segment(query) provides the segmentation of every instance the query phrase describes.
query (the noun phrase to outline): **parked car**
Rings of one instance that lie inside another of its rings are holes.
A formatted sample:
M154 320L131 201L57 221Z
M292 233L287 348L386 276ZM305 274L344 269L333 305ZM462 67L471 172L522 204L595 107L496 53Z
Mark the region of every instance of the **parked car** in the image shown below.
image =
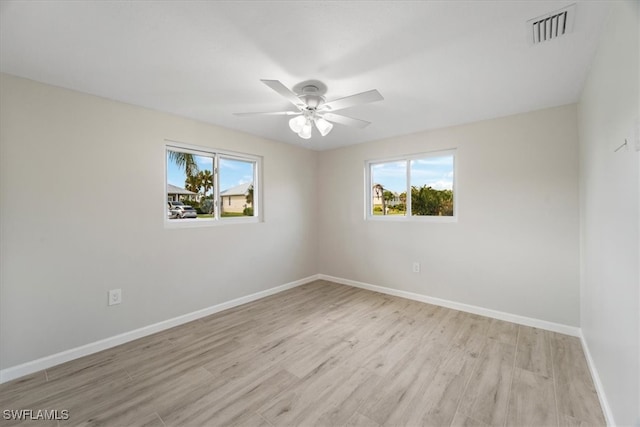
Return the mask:
M168 201L168 218L172 219L173 218L197 218L197 212L192 206L186 205L179 201Z
M175 213L176 211L177 218L197 218L197 212L193 207L186 205L183 206L176 206L174 209Z
M179 201L168 201L168 206L170 210L178 206L185 206L185 204L183 202Z

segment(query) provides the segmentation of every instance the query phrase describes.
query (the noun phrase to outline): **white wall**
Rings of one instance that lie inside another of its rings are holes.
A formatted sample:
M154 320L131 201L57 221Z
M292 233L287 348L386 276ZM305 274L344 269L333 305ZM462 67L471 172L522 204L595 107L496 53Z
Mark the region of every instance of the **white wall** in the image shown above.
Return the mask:
M0 230L1 234L0 313L0 368L6 368L302 278L316 274L316 152L116 102L4 75L0 79ZM166 194L164 181L165 138L184 142L264 156L264 223L188 229L164 229L163 219ZM107 289L123 289L123 304L107 308Z
M639 349L640 323L639 224L640 184L639 153L635 151L631 138L633 123L640 118L638 103L640 98L639 79L639 3L635 1L612 2L611 10L579 106L581 223L582 252L581 257L581 327L617 425L640 425L640 353ZM614 152L624 141L626 136L630 145Z
M379 141L320 153L318 166L319 220L319 271L324 274L572 326L579 325L579 244L577 124L575 104L466 125ZM445 223L364 221L364 164L366 160L452 148L457 148L458 223ZM421 262L421 273L412 273L412 261Z

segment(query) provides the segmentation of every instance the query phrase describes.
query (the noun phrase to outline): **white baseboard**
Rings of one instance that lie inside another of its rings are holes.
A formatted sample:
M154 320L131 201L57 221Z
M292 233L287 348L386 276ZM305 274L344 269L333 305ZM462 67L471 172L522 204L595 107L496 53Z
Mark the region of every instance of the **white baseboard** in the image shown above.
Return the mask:
M38 371L110 348L143 337L208 316L215 313L266 297L319 279L319 275L313 275L289 283L235 299L193 312L147 326L81 346L5 369L0 370L0 384Z
M585 355L608 426L615 426L614 418L587 343L580 328L489 309L401 290L394 289L322 274L316 274L305 278L219 304L131 331L81 346L12 367L0 370L0 384L33 373L140 338L214 314L218 312L269 296L319 279L418 301L515 323L579 337L582 343Z
M576 327L513 314L457 302L428 296L411 292L384 287L347 279L322 274L318 274L320 279L382 293L427 303L457 310L524 325L577 337L581 336L580 328Z
M596 390L605 418L607 426L615 426L616 424L601 381L586 340L581 330L580 334L580 338L587 362Z

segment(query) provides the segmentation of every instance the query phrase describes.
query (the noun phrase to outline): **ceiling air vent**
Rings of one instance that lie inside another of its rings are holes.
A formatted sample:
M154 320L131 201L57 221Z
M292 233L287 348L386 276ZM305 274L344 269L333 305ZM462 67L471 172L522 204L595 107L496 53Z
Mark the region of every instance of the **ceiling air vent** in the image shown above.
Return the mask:
M572 31L575 12L575 3L562 9L538 17L527 21L531 37L530 39L532 44L537 44L557 38Z

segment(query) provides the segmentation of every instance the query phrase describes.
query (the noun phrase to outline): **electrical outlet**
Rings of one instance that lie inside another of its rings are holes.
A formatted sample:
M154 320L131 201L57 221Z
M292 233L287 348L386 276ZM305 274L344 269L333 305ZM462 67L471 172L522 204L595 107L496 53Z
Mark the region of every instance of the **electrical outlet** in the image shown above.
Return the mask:
M420 271L420 263L418 262L413 262L413 267L412 269L413 273L419 273Z
M122 293L121 289L114 289L108 291L108 306L120 304L122 301Z

